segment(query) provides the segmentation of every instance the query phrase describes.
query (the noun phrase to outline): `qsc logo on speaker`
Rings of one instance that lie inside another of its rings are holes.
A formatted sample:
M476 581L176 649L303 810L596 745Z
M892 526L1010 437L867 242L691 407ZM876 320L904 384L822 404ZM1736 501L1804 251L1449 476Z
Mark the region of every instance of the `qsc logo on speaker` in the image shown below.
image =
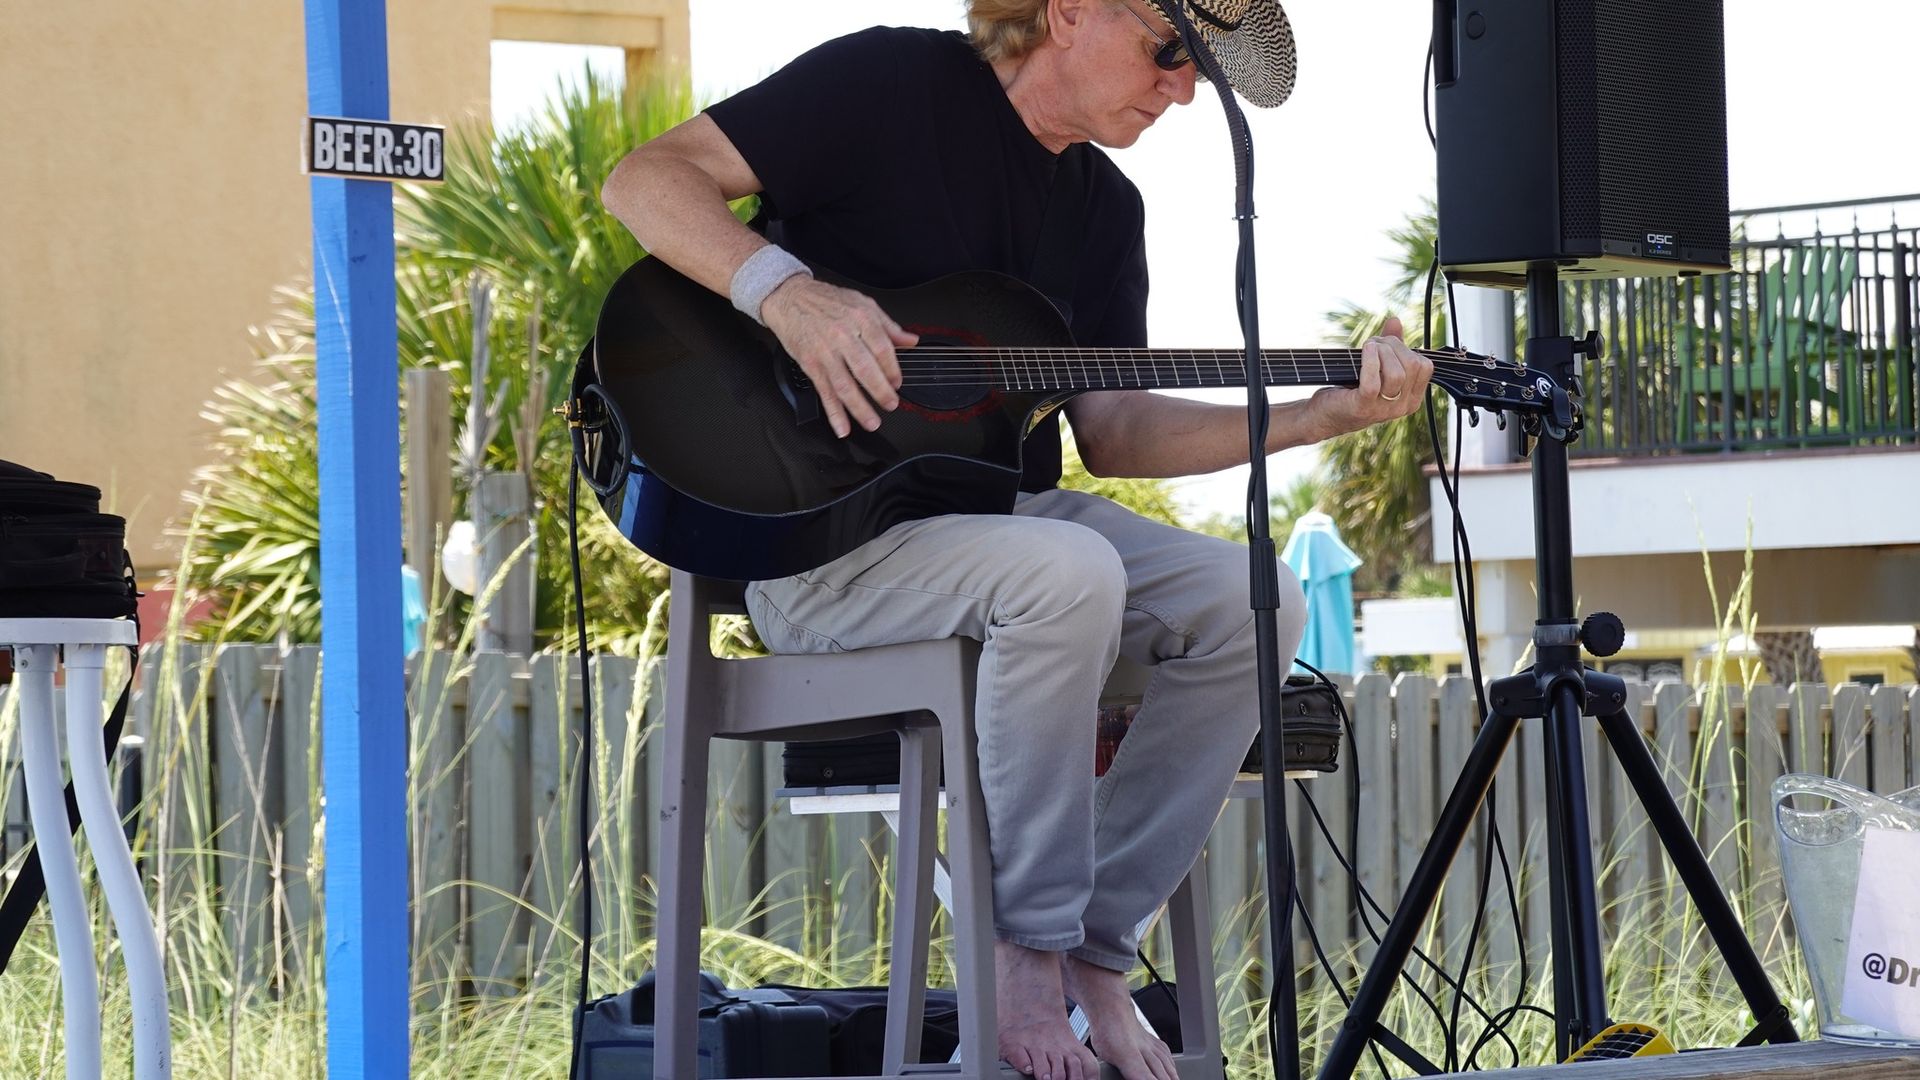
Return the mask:
M1649 232L1644 236L1646 253L1648 256L1675 257L1677 252L1677 245L1675 233Z

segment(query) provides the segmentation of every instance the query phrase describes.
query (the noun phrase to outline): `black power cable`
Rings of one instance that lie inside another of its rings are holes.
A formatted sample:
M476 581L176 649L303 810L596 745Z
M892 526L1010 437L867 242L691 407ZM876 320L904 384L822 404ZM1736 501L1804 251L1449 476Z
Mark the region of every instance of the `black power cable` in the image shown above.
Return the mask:
M579 775L578 830L578 852L582 885L579 938L580 966L568 1077L578 1080L581 1056L581 1040L589 995L593 938L592 923L593 884L590 854L593 736L593 698L580 551L577 495L581 470L579 453L574 454L569 475L568 492L568 517L574 608L581 668L582 731L576 767Z
M1362 928L1377 945L1382 936L1366 912L1369 906L1383 922L1392 918L1366 888L1355 867L1332 835L1315 801L1300 781L1297 785L1322 837L1355 887L1357 908ZM1336 691L1336 712L1348 737L1350 757L1357 769L1359 765L1358 745L1351 718ZM1401 972L1400 976L1423 1002L1436 1021L1445 1026L1446 1019L1439 1006L1409 973ZM1443 966L1416 946L1412 953L1436 974L1445 984L1458 990L1462 985L1447 974ZM1464 1001L1493 1028L1510 1009L1491 1015L1474 995L1464 993ZM1336 975L1324 955L1320 955L1320 964L1344 1002L1348 1000ZM1330 688L1334 685L1326 675L1306 662L1296 661ZM1418 1069L1423 1063L1407 1059L1398 1047L1393 1051ZM1510 1047L1518 1060L1518 1049L1507 1039Z

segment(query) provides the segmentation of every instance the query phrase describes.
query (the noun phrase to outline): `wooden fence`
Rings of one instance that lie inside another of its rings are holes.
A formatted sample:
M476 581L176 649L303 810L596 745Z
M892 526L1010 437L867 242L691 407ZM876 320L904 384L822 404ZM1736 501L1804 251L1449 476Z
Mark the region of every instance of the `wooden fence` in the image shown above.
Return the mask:
M573 834L579 683L566 656L432 656L410 674L407 712L375 720L410 726L415 974L501 989L566 964L577 888ZM259 974L301 970L316 954L296 944L318 907L320 837L317 648L191 647L146 658L131 728L144 739L138 851L164 909L211 885L236 957ZM1817 771L1886 793L1920 782L1920 692L1909 686L1738 687L1710 702L1688 685L1631 686L1629 705L1763 955L1777 959L1788 946L1767 786L1782 771ZM1480 724L1469 680L1367 676L1344 688L1358 746L1343 747L1339 772L1298 785L1290 803L1303 899L1321 941L1345 967L1369 952L1353 883L1314 819L1350 854L1359 881L1382 909L1394 907ZM715 746L708 870L709 921L807 951L868 949L885 928L880 911L892 840L878 816L793 817L781 798L780 746L723 742ZM660 687L651 667L613 657L596 661L594 778L599 813L592 862L598 922L620 947L648 937L660 779L654 746ZM1683 902L1649 826L1596 728L1585 731L1593 851L1606 927L1634 966L1701 962L1697 926L1657 915ZM1537 973L1548 956L1543 744L1537 723L1524 723L1498 774L1494 815L1519 898L1515 925L1497 861L1474 962L1505 979L1523 942ZM1222 960L1258 954L1264 924L1259 802L1232 800L1215 829L1206 860ZM1491 838L1483 814L1454 865L1424 948L1458 968ZM10 868L27 831L18 765L0 777L0 820ZM0 689L0 730L6 761L17 762L14 712Z

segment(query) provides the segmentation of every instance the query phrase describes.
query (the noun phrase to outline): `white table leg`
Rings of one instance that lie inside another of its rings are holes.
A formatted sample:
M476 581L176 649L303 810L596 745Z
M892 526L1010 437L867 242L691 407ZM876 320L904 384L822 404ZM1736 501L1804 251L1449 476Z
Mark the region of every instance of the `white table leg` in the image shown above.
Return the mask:
M21 696L21 737L31 822L53 920L61 973L66 1041L66 1067L69 1080L97 1080L101 1073L100 1011L90 919L82 894L75 851L68 827L53 705L53 686L58 647L48 645L24 645L13 649ZM97 729L93 746L100 747Z
M132 1007L135 1074L136 1080L168 1080L171 1076L168 1001L159 942L112 794L102 740L102 703L105 645L80 645L67 647L68 694L67 699L68 754L77 801L112 918L122 944L122 953L128 974Z

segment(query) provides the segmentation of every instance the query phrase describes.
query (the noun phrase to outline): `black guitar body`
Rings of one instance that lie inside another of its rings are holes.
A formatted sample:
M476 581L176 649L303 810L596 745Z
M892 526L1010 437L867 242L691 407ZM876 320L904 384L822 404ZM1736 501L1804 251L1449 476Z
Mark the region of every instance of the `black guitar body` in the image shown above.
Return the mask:
M813 391L770 333L734 311L728 301L652 259L643 259L618 279L603 307L588 362L623 452L625 474L597 477L603 509L636 547L672 567L707 576L753 581L784 576L825 564L901 522L950 513L1008 513L1021 481L1021 443L1040 411L1072 393L908 384L877 430L836 438ZM861 288L926 345L1072 346L1067 326L1047 299L1012 277L969 272L900 291ZM821 271L824 280L853 285Z

